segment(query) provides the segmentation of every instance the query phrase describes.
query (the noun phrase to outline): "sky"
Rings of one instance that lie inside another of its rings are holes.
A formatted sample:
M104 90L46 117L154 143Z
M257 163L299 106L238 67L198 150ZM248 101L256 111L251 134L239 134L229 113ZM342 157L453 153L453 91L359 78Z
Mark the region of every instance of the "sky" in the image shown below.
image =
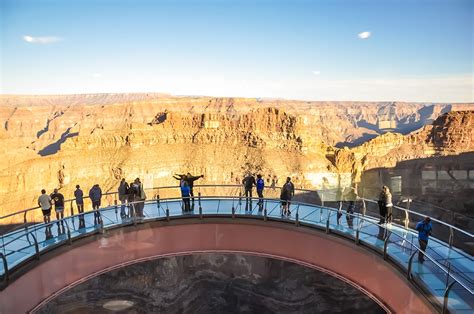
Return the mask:
M59 94L161 92L177 95L194 95L322 100L448 102L474 102L474 22L474 0L330 0L246 1L222 0L194 1L94 0L0 0L0 94Z

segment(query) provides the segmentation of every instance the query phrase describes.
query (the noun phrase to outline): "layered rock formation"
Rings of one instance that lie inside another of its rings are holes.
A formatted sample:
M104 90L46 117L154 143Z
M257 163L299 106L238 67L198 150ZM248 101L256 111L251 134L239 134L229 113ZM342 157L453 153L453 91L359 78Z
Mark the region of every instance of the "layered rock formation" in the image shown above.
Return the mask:
M474 150L472 112L458 110L471 109L470 104L351 103L343 102L312 102L253 99L195 97L176 97L159 94L103 94L98 95L46 96L0 96L0 143L0 215L35 205L40 188L45 188L49 191L58 186L68 199L77 184L81 184L86 192L95 183L99 183L105 191L115 191L120 177L130 179L141 177L147 187L176 184L171 177L174 173L187 171L206 175L202 183L239 183L244 173L249 171L262 173L266 179L280 178L277 184L281 184L285 176L292 176L297 186L309 188L326 188L358 182L363 171L377 167L391 167L399 161L464 152Z

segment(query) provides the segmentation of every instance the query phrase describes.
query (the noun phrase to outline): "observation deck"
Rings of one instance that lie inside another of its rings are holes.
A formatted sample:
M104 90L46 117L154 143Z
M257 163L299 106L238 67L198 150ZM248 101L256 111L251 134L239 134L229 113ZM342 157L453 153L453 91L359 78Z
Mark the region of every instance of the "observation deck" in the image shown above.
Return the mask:
M95 274L139 260L192 252L208 252L212 251L243 252L289 260L318 269L348 282L371 297L388 312L400 311L470 313L474 311L474 260L469 251L474 235L436 219L432 219L434 234L429 241L424 263L417 262L418 238L413 226L425 216L397 205L393 208L394 223L379 225L375 201L363 198L356 200L356 210L353 214L345 212L346 204L335 199L334 193L296 189L290 208L290 217L282 216L278 188L267 188L262 202L257 198L244 198L241 185L202 185L194 187L195 199L190 212L183 212L183 206L178 187L161 187L146 190L149 199L144 202L144 217L136 217L134 207L141 202L132 202L126 206L127 217L120 217L121 207L115 193L108 193L103 197L108 204L100 209L101 220L94 219L96 212L90 210L78 215L73 200L67 200L71 216L47 224L34 222L42 215L38 207L0 217L2 224L22 220L23 224L1 235L0 250L0 271L2 290L0 297L0 313L36 311L53 297Z

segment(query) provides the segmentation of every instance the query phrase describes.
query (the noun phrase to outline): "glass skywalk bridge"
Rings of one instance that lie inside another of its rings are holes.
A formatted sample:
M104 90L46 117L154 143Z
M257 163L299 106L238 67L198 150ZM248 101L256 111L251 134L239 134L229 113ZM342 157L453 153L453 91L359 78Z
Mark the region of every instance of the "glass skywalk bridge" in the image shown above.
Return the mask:
M434 228L445 228L449 231L447 240L431 237L427 249L424 263L419 263L417 257L419 251L416 231L410 228L409 218L418 215L418 220L422 219L421 215L402 208L398 208L406 219L399 224L387 225L378 225L378 217L367 214L367 204L373 201L361 199L358 202L359 207L354 214L346 213L343 203L323 201L317 191L297 190L290 208L291 214L288 218L281 213L278 188L266 190L266 197L261 204L257 198L248 199L242 196L241 186L212 186L195 186L195 198L190 212L183 212L183 204L178 187L164 187L147 190L150 199L144 202L144 217L136 217L134 208L141 202L132 202L125 207L126 217L120 217L121 205L116 203L116 196L112 193L108 195L111 204L99 209L101 220L95 219L97 213L90 211L80 214L74 214L72 200L70 208L72 215L60 221L54 221L48 224L27 222L18 228L2 235L0 245L0 275L4 286L8 284L11 274L29 262L40 257L56 247L67 244L89 235L104 232L109 229L130 226L158 220L166 221L185 218L205 219L211 217L219 217L225 219L245 219L271 220L294 225L314 228L344 237L354 242L354 245L362 245L378 252L402 272L422 290L431 302L435 304L443 311L472 313L474 309L474 261L472 255L452 245L456 233L462 233L462 238L471 243L473 235L455 227L447 225L440 221L434 220ZM30 209L16 214L25 217L40 209ZM1 219L11 219L11 215ZM313 250L318 248L307 248Z

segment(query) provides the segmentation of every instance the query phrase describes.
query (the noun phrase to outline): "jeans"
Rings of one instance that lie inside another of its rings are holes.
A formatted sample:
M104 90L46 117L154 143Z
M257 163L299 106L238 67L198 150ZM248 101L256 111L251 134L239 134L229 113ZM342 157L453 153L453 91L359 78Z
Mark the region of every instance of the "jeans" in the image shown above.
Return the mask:
M184 206L184 211L186 212L191 211L190 202L190 198L189 196L187 196L182 197L182 198Z
M122 218L126 216L126 212L125 212L127 196L125 195L121 195L120 194L119 199L121 203L121 209L120 214Z
M245 189L245 193L246 201L249 201L249 198L251 202L252 200L251 201L252 195L252 189Z
M418 256L418 260L420 261L424 261L424 255L423 253L425 252L428 242L428 240L423 240L419 239L419 244L420 250Z

